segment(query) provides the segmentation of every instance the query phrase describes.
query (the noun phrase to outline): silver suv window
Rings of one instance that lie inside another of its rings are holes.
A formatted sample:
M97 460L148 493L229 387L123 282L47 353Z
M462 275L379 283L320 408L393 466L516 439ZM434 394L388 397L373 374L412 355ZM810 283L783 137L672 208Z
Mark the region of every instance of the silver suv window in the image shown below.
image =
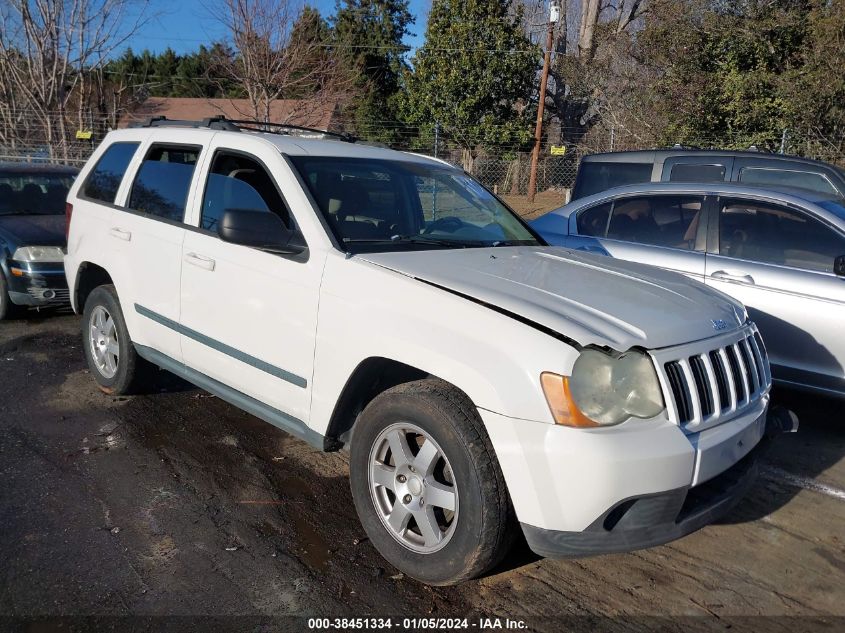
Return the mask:
M658 195L623 198L582 211L577 220L579 234L649 245L690 250L701 250L701 245L696 244L702 210L703 198L699 196Z
M822 174L805 171L754 167L746 167L741 169L739 176L739 181L748 184L765 186L770 185L782 187L792 187L805 189L823 193L839 195L839 193L830 181Z
M785 207L738 200L726 200L721 203L719 253L729 257L769 264L774 264L821 272L832 272L835 258L845 254L845 238L820 221L805 214Z

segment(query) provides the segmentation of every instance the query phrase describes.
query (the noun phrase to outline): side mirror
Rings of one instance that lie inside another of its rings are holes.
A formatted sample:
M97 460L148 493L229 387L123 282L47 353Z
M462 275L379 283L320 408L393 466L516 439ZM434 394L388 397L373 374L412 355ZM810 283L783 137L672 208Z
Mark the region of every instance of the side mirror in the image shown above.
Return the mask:
M293 255L303 252L306 248L298 233L288 228L276 214L262 210L246 209L226 209L218 225L218 234L222 241L251 247L273 253Z
M842 255L835 258L833 270L834 274L841 277L845 277L845 255Z

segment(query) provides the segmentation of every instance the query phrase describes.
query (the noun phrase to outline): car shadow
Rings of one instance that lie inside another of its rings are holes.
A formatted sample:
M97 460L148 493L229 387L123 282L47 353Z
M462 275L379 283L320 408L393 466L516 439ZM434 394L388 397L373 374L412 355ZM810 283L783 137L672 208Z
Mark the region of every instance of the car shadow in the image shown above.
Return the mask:
M841 461L845 455L845 418L842 413L845 401L836 397L822 395L786 387L774 387L771 406L782 405L794 411L798 417L800 425L797 433L775 437L760 463L760 475L745 499L736 506L733 511L719 522L727 524L742 523L761 519L775 512L791 501L802 490L818 483L818 478Z

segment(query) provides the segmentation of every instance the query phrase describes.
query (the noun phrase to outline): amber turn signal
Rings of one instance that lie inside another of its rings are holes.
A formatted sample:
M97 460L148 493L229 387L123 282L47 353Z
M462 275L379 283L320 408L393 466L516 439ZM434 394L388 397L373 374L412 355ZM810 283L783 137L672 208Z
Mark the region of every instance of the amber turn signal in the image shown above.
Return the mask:
M599 425L582 414L575 404L571 396L568 377L549 372L542 372L541 377L541 384L548 405L554 419L557 424L573 427L584 428L597 427Z

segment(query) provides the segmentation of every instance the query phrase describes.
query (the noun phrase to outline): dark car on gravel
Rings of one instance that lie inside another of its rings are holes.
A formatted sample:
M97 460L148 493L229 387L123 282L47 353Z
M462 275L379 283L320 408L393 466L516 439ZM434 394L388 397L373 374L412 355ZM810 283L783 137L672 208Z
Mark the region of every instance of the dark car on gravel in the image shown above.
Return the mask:
M48 164L0 163L0 321L26 308L68 304L68 292L63 263L66 242L65 225L65 206L67 193L79 170L72 167Z
M777 186L809 190L830 197L845 199L845 170L825 162L789 155L773 154L757 151L703 150L677 147L671 149L615 152L589 155L582 158L572 195L572 201L619 186L655 182L705 183L731 182L760 187Z

